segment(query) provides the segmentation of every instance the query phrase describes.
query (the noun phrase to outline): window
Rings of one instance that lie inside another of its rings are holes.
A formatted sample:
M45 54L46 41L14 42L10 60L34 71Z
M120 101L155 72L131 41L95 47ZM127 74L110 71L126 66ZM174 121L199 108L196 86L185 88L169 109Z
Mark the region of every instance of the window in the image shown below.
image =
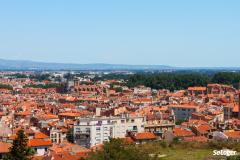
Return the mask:
M90 128L86 128L86 132L90 133L88 132L90 132Z
M102 129L99 127L97 127L96 130L99 131Z
M125 123L125 120L121 120L121 123Z
M47 152L47 148L45 148L46 153Z
M80 128L75 128L76 132L79 133L80 133Z
M101 133L96 133L96 136L101 136Z
M134 123L135 120L133 119L131 119L131 123Z
M51 134L52 138L56 138L58 136L55 134Z
M137 130L137 126L133 126L133 130Z

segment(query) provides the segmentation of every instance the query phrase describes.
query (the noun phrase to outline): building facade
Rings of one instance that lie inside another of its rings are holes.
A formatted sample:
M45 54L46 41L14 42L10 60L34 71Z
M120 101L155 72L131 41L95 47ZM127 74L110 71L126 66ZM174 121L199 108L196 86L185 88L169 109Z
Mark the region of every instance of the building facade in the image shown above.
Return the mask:
M197 112L199 111L199 107L198 106L184 105L171 105L173 106L169 106L169 109L174 113L176 120L186 120L190 118L191 118L192 114L192 113Z
M134 132L134 133L143 132L144 130L145 117L137 117L122 116L118 117L111 117L83 118L79 119L79 123L78 121L74 126L74 142L79 145L89 148L96 145L101 144L105 141L108 141L110 137L111 138L123 138L128 134Z

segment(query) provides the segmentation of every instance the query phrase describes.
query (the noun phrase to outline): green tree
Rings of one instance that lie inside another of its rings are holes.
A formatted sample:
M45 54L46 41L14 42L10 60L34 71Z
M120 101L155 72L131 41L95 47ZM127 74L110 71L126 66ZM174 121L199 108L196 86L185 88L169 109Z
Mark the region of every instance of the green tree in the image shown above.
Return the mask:
M212 81L214 83L218 83L223 84L232 85L236 88L239 88L240 77L240 73L230 72L220 72L218 73L217 73L213 76Z
M179 138L178 137L174 137L173 140L173 141L174 144L178 144L179 142Z
M176 125L180 125L184 122L186 121L184 119L180 119L175 122Z
M142 74L137 74L130 76L127 82L127 86L132 87L134 87L140 85L144 85L148 87L150 87L154 89L168 89L172 91L177 90L183 89L187 89L190 86L205 86L210 82L210 78L209 76L197 73L152 73L154 74L146 73L140 73Z
M0 89L5 89L12 90L14 88L10 85L4 84L0 84Z
M32 148L27 145L28 141L27 137L24 132L23 130L19 130L17 133L17 137L13 142L13 144L11 148L10 147L10 152L5 159L6 160L31 160L33 155L34 155L34 150L32 150Z
M74 137L73 132L73 128L72 128L68 129L68 131L66 137L69 142L74 143Z
M236 155L238 156L233 156L227 157L227 160L240 160L240 155Z
M122 92L123 91L121 87L118 87L114 89L116 90L114 91L118 92Z

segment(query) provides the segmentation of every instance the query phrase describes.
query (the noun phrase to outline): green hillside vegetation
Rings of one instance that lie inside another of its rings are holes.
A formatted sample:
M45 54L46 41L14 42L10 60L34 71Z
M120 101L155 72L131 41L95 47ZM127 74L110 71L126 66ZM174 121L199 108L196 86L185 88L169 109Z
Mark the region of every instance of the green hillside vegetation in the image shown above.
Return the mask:
M99 150L90 155L86 160L216 160L220 159L227 160L239 160L240 157L235 157L213 156L213 150L220 150L226 148L236 151L240 152L240 144L235 142L219 142L215 141L209 142L183 142L175 141L169 145L163 141L151 142L139 145L125 143L120 139L111 139L110 142L105 142L103 150Z
M128 79L126 84L130 87L134 87L140 85L144 85L148 87L150 87L154 89L168 89L172 91L177 90L186 89L191 86L205 86L210 83L216 83L223 84L232 85L236 88L240 87L239 86L240 78L240 73L236 72L220 72L212 75L197 73L167 73L139 74L131 75Z
M0 89L5 89L12 90L14 88L10 85L4 84L0 84Z

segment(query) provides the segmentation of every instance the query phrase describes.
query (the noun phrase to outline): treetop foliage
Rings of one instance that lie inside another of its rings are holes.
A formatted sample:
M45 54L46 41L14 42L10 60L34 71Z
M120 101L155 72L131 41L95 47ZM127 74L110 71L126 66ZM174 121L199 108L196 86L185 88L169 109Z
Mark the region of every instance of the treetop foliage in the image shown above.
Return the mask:
M17 137L13 142L11 149L10 147L10 152L5 159L6 160L30 160L33 158L30 156L34 155L34 151L27 145L28 141L28 139L23 130L19 130L17 133Z
M240 87L239 86L240 78L240 73L238 72L220 72L212 75L207 74L195 73L167 73L139 74L132 75L128 78L127 85L130 87L134 87L140 85L144 85L148 87L150 87L154 89L168 89L172 91L177 90L186 89L191 86L207 86L207 84L211 83L215 83L232 85L236 88Z

